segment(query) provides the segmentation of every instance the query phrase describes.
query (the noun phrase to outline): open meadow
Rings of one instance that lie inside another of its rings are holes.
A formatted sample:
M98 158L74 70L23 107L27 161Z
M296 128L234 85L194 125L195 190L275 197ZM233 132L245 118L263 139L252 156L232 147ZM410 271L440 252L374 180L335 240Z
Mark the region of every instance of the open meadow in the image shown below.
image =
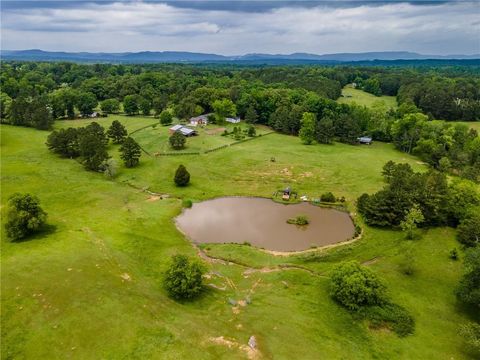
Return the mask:
M417 158L395 150L392 144L376 142L372 146L330 145L302 145L298 137L274 133L205 154L174 156L149 156L144 153L137 168L125 169L118 157L118 145L109 145L109 153L120 165L116 178L112 181L100 173L88 172L75 160L63 159L48 151L45 145L48 132L25 128L1 125L2 216L8 198L15 192L29 192L38 196L48 215L49 229L23 242L7 242L2 225L2 334L1 355L2 359L253 359L291 359L302 353L301 359L468 359L472 357L462 345L457 325L467 319L453 294L462 271L462 263L449 258L450 249L460 246L455 239L455 230L448 228L423 229L422 239L407 241L400 231L381 230L365 226L361 239L349 245L288 256L275 256L246 245L222 244L200 246L208 256L228 260L221 263L203 255L202 260L208 270L207 287L199 299L189 302L177 302L168 297L162 286L162 275L172 254L200 255L175 226L174 219L182 210L182 200L198 201L222 196L237 195L270 197L277 190L290 186L300 194L314 197L327 191L346 198L347 207L354 212L354 201L359 195L376 191L383 186L381 170L386 161L407 162L416 170L427 169ZM386 282L390 297L410 311L416 320L415 334L402 338L385 329L371 329L333 301L329 295L329 271L341 261L353 259L369 266ZM167 128L147 128L132 135L149 152L168 151ZM131 132L158 122L152 118L118 116L96 119L105 128L116 118ZM187 150L210 148L228 143L231 139L204 132L196 138L187 139ZM179 164L185 165L192 176L190 186L175 188L173 175ZM416 272L408 277L399 270L407 255L415 259ZM55 128L86 125L90 120L56 122ZM253 334L258 341L258 352L252 354L246 343ZM169 195L162 199L145 191Z
M340 103L344 103L348 104L355 103L359 105L363 105L369 107L376 103L381 102L388 108L397 108L397 102L395 96L386 96L384 95L379 97L361 90L353 88L351 84L345 86L342 90L342 96L337 101Z

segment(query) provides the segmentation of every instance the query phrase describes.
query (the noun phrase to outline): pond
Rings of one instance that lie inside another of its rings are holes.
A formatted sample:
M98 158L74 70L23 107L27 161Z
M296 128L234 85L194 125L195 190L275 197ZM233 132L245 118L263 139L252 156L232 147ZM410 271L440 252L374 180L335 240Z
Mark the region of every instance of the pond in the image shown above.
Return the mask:
M254 246L276 251L296 251L308 249L314 246L323 246L345 241L353 237L355 231L353 222L347 213L333 209L323 208L306 203L283 205L266 198L225 197L194 204L192 208L186 210L176 218L177 227L195 243L249 243ZM305 226L290 225L286 221L299 215L306 215L309 220L309 224Z

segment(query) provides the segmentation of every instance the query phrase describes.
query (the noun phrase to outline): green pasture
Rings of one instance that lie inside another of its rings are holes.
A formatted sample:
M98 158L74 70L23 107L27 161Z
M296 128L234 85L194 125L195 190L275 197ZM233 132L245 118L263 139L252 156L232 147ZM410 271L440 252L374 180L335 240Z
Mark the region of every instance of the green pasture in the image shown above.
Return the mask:
M377 103L383 102L384 106L388 108L397 108L397 102L395 96L381 96L379 97L358 89L353 88L351 84L349 84L342 89L342 95L337 101L340 103L344 103L348 104L355 103L359 105L363 105L369 107Z
M473 359L463 345L457 326L467 320L467 314L456 302L454 290L462 271L461 261L449 260L449 251L457 245L454 230L447 228L426 229L421 240L407 241L401 232L364 227L363 237L353 244L290 257L277 257L248 246L227 244L202 246L208 255L232 261L228 264L204 263L209 272L206 289L200 298L191 302L177 302L168 298L160 283L171 254L181 253L196 256L196 250L175 227L174 218L181 210L181 199L201 200L226 195L271 196L274 191L289 185L301 195L316 196L326 191L346 197L349 208L354 211L354 199L362 193L376 191L383 185L380 170L386 161L408 162L417 170L426 169L416 158L396 151L391 144L376 143L371 146L352 146L341 144L304 146L297 137L275 134L267 135L211 153L192 156L142 156L139 168L125 169L118 158L118 146L110 145L109 152L120 164L115 180L106 179L103 174L85 171L78 161L60 158L49 152L44 143L49 133L31 129L1 125L2 219L8 197L17 192L29 192L38 196L49 217L46 231L22 242L8 243L2 226L1 255L1 287L2 359L248 359L246 343L253 334L258 342L257 359ZM329 271L340 261L355 259L370 267L386 282L392 299L409 310L416 319L416 333L403 339L384 329L373 330L332 301L329 295ZM150 150L166 148L165 128L159 126L133 134L139 143ZM131 131L156 122L153 118L119 116L96 120L106 127L117 118ZM179 189L173 185L173 173L181 162L191 173L191 186ZM203 148L228 139L208 137L201 133L189 146ZM410 277L399 270L407 254L415 258L416 270ZM84 126L90 119L58 122L55 127ZM154 199L141 188L171 195L166 199ZM228 299L243 300L249 296L252 304L232 307ZM296 266L282 271L261 271L279 265Z

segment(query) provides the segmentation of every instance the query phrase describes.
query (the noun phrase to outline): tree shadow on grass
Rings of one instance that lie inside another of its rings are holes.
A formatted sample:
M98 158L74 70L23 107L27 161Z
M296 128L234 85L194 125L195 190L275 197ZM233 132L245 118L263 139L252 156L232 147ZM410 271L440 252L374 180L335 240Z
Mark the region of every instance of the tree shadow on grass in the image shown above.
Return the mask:
M52 224L46 224L37 232L34 233L24 238L16 240L10 241L13 243L21 243L44 239L57 231L57 226Z

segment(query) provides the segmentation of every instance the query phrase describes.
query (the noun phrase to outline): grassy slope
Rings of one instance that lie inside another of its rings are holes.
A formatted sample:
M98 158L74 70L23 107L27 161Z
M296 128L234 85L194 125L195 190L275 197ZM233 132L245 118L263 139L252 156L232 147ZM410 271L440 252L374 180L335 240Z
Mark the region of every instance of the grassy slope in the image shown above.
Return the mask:
M417 332L412 336L402 340L387 332L372 332L329 299L327 277L314 277L300 270L242 275L244 267L215 265L214 270L230 278L236 286L223 291L209 290L197 302L181 304L171 301L161 288L160 277L169 255L177 252L193 254L193 249L173 225L172 217L180 211L180 201L175 199L147 202L147 196L121 183L125 180L177 195L198 199L230 194L270 195L273 189L289 184L310 195L330 190L351 200L362 192L375 190L381 186L380 170L385 160L407 161L420 168L415 159L394 151L391 146L378 143L370 147L355 147L338 144L331 146L300 146L297 138L278 135L271 135L208 155L179 157L143 158L139 169L121 169L117 183L108 181L99 174L87 172L75 161L56 158L43 146L47 133L29 129L2 126L2 208L13 191L32 192L39 196L53 226L51 232L22 243L7 243L2 233L2 358L83 358L245 358L245 352L209 341L211 337L224 336L245 345L250 335L256 335L264 358L287 359L298 353L305 359L323 358L456 359L466 358L456 328L463 316L456 307L452 291L461 271L460 263L449 261L447 253L456 244L451 229L429 230L422 239L414 243L405 242L397 232L367 229L361 242L308 257L277 258L246 247L231 245L212 246L210 252L259 267L269 264L294 263L327 275L333 265L344 259L378 260L370 265L386 280L393 299L413 311L417 321ZM405 247L414 247L419 270L413 278L402 275L398 269ZM179 162L184 162L192 174L192 185L179 191L171 185L173 172ZM244 299L249 292L253 303L234 314L227 298ZM152 119L120 118L131 127L149 123ZM221 286L226 282L221 278L215 277L209 281ZM276 163L269 162L271 155L277 158ZM131 277L130 281L121 278L126 273ZM100 120L108 124L113 118Z
M337 100L340 103L352 103L354 102L360 105L370 106L379 101L383 101L385 105L389 108L396 108L397 106L396 98L393 96L382 96L378 97L366 92L361 90L355 89L350 85L346 85L342 90L342 95L345 95Z
M466 125L471 128L477 130L477 132L480 132L480 121L476 121L474 122L458 122L458 123Z

